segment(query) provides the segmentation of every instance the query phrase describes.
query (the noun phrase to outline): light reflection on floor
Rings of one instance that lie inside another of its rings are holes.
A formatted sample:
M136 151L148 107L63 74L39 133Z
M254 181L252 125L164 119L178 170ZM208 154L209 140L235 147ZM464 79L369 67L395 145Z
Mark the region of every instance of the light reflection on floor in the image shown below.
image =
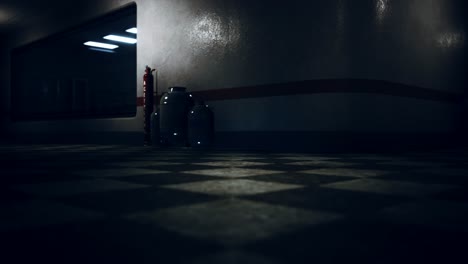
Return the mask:
M1 205L0 236L3 259L14 259L13 264L42 260L52 263L279 263L335 263L342 262L377 263L423 263L427 262L464 263L467 257L465 251L468 244L468 152L458 151L411 153L390 156L366 153L326 155L301 153L207 152L184 150L163 150L114 145L48 145L14 146L0 146L0 153L4 158L0 171L3 182L0 188Z

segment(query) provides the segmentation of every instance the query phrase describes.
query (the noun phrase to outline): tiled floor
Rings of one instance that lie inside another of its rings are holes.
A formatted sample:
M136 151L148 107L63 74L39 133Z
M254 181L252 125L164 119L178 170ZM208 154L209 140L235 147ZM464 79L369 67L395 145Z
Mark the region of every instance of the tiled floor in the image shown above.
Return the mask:
M386 155L370 154L341 154L267 153L154 149L134 146L86 145L0 145L1 164L0 207L0 263L259 263L468 263L468 151L449 151Z

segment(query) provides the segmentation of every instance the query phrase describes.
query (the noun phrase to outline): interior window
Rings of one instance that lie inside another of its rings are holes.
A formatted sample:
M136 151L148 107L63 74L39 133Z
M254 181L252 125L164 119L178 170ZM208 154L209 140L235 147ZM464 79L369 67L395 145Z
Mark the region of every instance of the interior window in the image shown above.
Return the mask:
M136 112L136 41L137 37L136 18L136 4L130 6L99 18L64 32L16 49L12 53L12 110L14 120L34 120L64 118L94 118L135 116Z

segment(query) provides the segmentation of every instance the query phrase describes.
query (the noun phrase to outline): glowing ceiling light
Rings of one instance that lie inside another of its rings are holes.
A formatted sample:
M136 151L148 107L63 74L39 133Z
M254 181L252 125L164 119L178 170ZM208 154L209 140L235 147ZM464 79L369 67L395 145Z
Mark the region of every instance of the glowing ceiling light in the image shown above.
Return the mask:
M132 27L134 28L127 29L126 32L133 33L133 34L137 34L137 28L136 27Z
M100 52L111 53L116 53L114 52L116 51L107 49L99 48L90 47L89 50L91 50Z
M92 41L88 41L84 43L84 45L94 47L108 49L114 49L119 47L119 46L111 44L96 42Z
M102 38L104 38L104 39L116 41L125 43L134 44L138 41L134 38L131 38L125 37L114 35L108 35Z

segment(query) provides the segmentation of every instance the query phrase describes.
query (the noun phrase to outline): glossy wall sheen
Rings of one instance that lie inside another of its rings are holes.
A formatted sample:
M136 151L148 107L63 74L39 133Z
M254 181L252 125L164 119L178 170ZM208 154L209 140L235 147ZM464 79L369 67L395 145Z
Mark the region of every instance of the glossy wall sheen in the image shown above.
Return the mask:
M386 80L436 89L461 90L465 82L460 66L463 62L466 45L466 29L463 19L457 16L459 4L455 1L439 0L373 0L287 1L218 1L196 0L192 1L140 1L139 6L139 26L141 30L139 48L141 61L151 60L154 65L160 68L161 86L166 87L175 84L186 85L195 90L323 78L358 78Z
M467 4L461 0L333 0L287 1L265 0L249 1L227 0L138 0L137 5L138 44L137 49L137 94L142 94L142 80L145 64L158 68L158 81L160 89L172 86L185 86L193 91L317 79L356 78L381 80L452 92L463 92L468 83L465 74L468 29L465 17ZM351 130L362 131L375 130L369 124L345 122L352 119L371 120L368 113L376 111L380 114L379 130L406 131L406 127L397 122L400 115L392 115L392 106L411 115L411 131L453 131L457 125L458 106L435 101L421 102L389 96L374 95L382 104L368 103L374 100L372 96L340 96L338 101L335 97L316 94L311 101L297 100L292 97L284 97L282 103L283 111L277 111L277 119L285 120L282 125L267 123L263 126L252 126L240 116L251 111L259 121L269 117L260 104L250 103L241 106L235 102L215 102L216 127L221 130L287 130L291 125L298 130ZM73 121L75 127L91 127L102 130L122 130L137 131L142 129L142 114L140 108L135 118L111 120ZM61 26L74 25L127 4L131 1L100 1L94 9L78 15L69 21L65 19L61 21ZM288 108L307 109L312 101L318 101L334 109L332 116L327 111L313 113L321 118L308 119L308 115L303 115L304 120L298 120L288 123ZM12 46L35 39L25 30L24 35L19 34ZM42 36L55 32L57 28L52 27L41 30ZM437 110L436 120L429 120L426 115ZM14 125L18 129L28 129L29 123ZM40 122L34 124L35 129L48 129ZM336 125L326 126L331 118L337 120ZM267 106L278 100L265 98ZM61 127L60 123L54 123L56 127Z

